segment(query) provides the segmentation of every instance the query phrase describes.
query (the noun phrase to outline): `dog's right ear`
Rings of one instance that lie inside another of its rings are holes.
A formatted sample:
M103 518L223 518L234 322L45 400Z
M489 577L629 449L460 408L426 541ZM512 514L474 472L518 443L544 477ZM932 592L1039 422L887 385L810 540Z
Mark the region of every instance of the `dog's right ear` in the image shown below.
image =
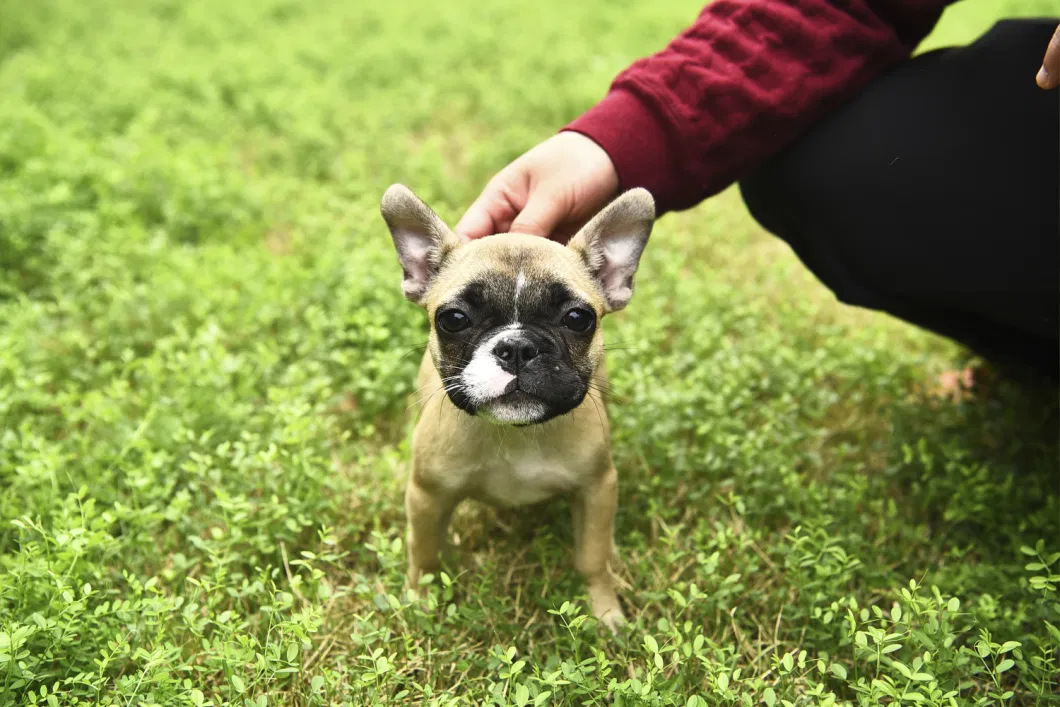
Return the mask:
M402 289L406 298L422 306L432 280L437 274L445 257L463 242L432 210L408 188L403 185L395 184L388 188L382 198L381 213L391 233L403 271Z

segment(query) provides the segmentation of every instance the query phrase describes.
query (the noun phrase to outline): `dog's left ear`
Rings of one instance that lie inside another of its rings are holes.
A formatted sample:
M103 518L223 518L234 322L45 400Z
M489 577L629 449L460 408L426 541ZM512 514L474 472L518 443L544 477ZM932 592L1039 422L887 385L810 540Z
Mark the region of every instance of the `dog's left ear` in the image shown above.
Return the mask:
M395 184L388 188L382 198L381 213L391 233L403 271L402 289L407 299L422 305L432 280L437 274L446 256L463 242L460 237L451 231L441 218L409 189L403 185Z
M569 241L568 247L580 255L597 281L605 297L606 311L613 312L626 307L632 295L635 274L643 251L653 228L655 217L654 199L646 189L636 188L622 194L601 211Z

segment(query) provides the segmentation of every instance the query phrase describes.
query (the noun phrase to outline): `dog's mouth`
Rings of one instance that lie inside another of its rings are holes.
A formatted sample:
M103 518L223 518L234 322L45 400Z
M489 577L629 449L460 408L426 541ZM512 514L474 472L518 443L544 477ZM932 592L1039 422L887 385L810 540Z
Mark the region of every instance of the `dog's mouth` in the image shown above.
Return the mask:
M518 380L513 380L502 393L479 407L479 415L495 423L521 427L539 423L545 421L548 417L548 405L539 398L527 392L519 387Z
M539 397L527 391L525 382L518 375L510 381L500 393L487 402L489 403L524 404L535 402L544 403Z
M450 397L459 408L472 415L496 424L508 426L523 426L543 423L568 412L581 403L585 393L580 377L558 360L543 365L535 359L528 366L502 368L494 359L476 353L468 364L449 380L456 378L457 382L448 388Z
M500 403L510 405L528 404L541 402L538 398L527 392L519 388L517 382L514 382L506 391L492 401L492 403Z

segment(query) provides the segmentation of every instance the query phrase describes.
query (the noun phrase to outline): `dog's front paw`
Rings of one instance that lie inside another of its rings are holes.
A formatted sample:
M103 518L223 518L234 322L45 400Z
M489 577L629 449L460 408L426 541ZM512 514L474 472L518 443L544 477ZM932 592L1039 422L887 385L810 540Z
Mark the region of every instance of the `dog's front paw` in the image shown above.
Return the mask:
M590 587L589 591L593 616L613 634L617 634L622 626L626 625L626 618L622 610L616 594L612 588L608 587Z
M594 611L594 615L613 635L617 635L622 628L628 623L621 609L617 606L598 614Z
M421 568L411 567L407 570L404 588L404 592L406 596L410 595L417 597L422 596L421 581L425 573Z

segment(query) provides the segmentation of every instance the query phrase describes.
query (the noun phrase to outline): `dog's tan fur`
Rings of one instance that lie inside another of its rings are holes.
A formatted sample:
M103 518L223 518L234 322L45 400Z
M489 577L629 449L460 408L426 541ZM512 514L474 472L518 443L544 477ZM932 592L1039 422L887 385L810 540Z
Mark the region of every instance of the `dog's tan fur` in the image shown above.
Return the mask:
M539 237L511 234L463 243L432 213L404 188L392 187L384 199L383 212L391 229L408 223L432 233L438 250L430 254L435 272L427 289L406 285L406 295L426 308L432 324L428 350L423 357L417 381L417 423L413 437L413 464L406 494L409 587L416 589L423 574L436 571L453 509L466 498L498 506L518 506L565 494L571 496L575 566L585 579L594 615L613 630L624 620L609 567L613 554L614 521L617 505L617 474L611 458L609 422L599 389L606 388L602 327L597 327L588 354L598 384L590 388L582 403L566 415L523 428L503 427L458 409L449 398L434 363L439 352L434 326L435 311L448 297L472 282L502 275L514 279L513 262L528 281L546 278L558 279L584 296L599 316L625 305L626 293L616 308L592 274L594 258L600 258L590 237L592 222L566 246ZM619 201L593 221L619 218L653 219L654 209L645 191Z

